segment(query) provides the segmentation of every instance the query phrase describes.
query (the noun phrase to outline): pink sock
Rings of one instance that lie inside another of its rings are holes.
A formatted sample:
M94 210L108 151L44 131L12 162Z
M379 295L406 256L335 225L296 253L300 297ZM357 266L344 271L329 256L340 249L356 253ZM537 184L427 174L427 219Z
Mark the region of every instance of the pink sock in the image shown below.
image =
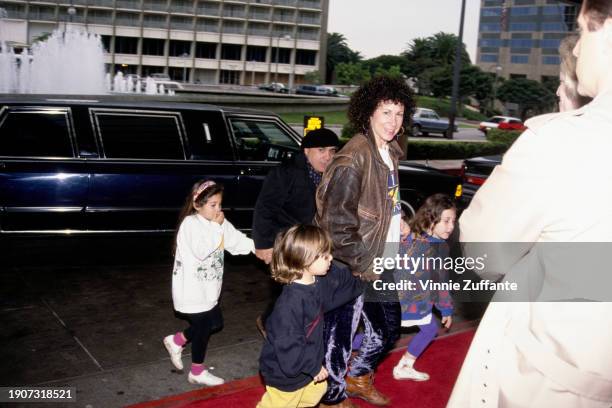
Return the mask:
M184 337L181 332L177 332L173 337L173 340L176 345L183 346L186 344L186 339L185 341Z
M190 370L193 375L199 375L206 369L205 365L201 364L196 364L192 363L191 368L191 370Z

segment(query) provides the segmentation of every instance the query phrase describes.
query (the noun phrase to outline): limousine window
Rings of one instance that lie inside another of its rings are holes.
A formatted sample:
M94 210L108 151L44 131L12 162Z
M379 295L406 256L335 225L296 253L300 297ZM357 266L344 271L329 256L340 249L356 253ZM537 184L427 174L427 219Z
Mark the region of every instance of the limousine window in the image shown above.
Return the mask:
M278 124L272 121L260 121L254 120L233 118L229 120L238 146L239 155L241 160L252 160L277 161L282 159L283 155L288 154L295 150L299 149L297 142L292 139Z
M43 110L8 110L0 120L0 156L35 157L53 157L64 158L73 157L73 151L70 137L67 110L55 109Z
M103 151L106 158L161 159L185 159L179 125L178 116L170 115L138 113L94 112L95 120L101 141Z

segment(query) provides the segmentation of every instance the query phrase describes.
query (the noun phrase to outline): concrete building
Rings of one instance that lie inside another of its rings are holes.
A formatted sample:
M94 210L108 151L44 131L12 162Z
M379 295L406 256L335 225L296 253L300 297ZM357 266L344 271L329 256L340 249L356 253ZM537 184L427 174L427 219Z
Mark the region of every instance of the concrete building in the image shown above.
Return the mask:
M326 36L329 0L0 0L0 8L6 9L8 17L3 21L2 39L17 47L27 47L38 37L66 24L83 26L90 32L100 34L106 51L106 63L109 71L147 75L154 73L167 73L172 79L207 84L235 84L248 85L266 82L283 82L290 86L304 82L304 75L314 70L325 73Z
M567 1L549 0L481 0L481 7L477 59L477 63L485 72L493 72L506 78L522 77L544 82L558 77L560 60L558 50L561 39L576 31L576 20L580 6Z

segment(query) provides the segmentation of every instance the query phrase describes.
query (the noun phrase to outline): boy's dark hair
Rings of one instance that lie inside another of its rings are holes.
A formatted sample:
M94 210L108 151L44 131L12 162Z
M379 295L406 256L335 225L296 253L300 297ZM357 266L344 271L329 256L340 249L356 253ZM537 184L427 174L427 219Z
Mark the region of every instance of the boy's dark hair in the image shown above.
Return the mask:
M271 266L271 272L273 279L281 283L287 284L296 279L300 279L304 270L310 266L320 257L331 252L332 246L332 242L328 234L322 229L316 226L298 224L277 235L274 245Z
M445 210L452 209L456 209L456 205L453 199L449 196L445 194L434 194L426 199L422 206L417 211L410 223L411 232L417 234L422 234L426 233L436 224L440 222L442 213Z
M612 18L612 0L584 0L582 7L582 11L587 19L587 26L589 31L596 31L600 29L608 18Z
M348 110L348 117L356 132L364 132L369 131L370 123L370 118L380 103L388 101L404 105L404 122L411 116L414 109L414 102L413 93L403 80L393 78L385 76L377 76L372 79L363 85L356 91L352 94Z

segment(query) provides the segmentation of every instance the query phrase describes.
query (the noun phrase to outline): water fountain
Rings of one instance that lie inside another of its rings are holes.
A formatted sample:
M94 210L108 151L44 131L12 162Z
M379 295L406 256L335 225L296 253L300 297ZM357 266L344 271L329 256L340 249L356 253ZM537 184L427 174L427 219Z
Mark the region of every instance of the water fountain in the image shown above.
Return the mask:
M141 93L141 83L130 76L124 77L123 73L118 72L112 77L104 71L104 49L99 35L89 33L84 30L68 25L65 30L56 30L45 40L34 43L30 50L24 49L19 55L3 40L2 21L6 16L6 12L0 8L0 93L76 94L93 95L105 94L109 92L118 93ZM146 94L164 93L150 77L146 79Z

